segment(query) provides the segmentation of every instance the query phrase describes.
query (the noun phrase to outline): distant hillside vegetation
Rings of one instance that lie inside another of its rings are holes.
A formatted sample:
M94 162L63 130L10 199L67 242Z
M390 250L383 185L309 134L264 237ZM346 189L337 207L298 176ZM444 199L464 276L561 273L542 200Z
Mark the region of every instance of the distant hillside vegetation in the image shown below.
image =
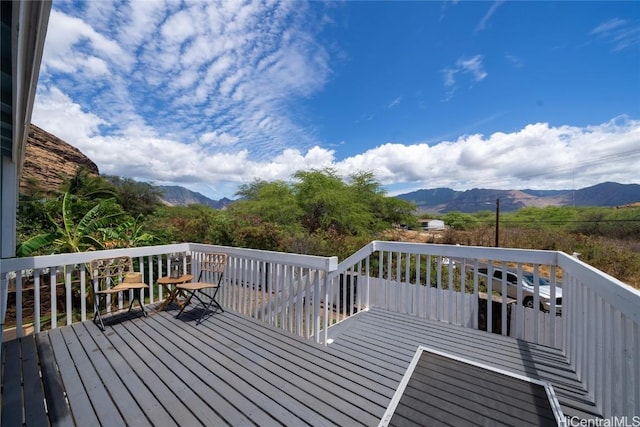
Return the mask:
M232 202L232 200L225 198L218 200L213 200L197 192L192 191L180 186L154 186L163 193L163 201L167 204L173 206L185 206L193 204L199 204L209 206L216 209L222 209Z
M505 212L517 210L524 207L533 206L537 207L554 206L594 206L609 207L620 206L640 202L640 184L622 184L611 182L606 182L577 190L509 190L475 189L464 191L457 191L445 188L429 189L420 190L395 196L400 199L414 202L420 210L425 212L442 213L457 211L469 213L495 209L496 199L500 199L500 209Z

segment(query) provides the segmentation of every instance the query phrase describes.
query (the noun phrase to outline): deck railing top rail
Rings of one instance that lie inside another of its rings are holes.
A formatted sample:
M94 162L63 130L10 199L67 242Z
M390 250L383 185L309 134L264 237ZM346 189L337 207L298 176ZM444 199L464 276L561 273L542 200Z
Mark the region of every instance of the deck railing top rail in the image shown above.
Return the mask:
M403 242L374 241L369 244L372 245L373 251L389 251L428 255L442 256L456 258L501 260L516 262L538 264L553 265L557 265L557 257L559 252L555 251L541 250L487 247L454 245L413 243Z
M133 258L141 256L148 256L165 254L175 252L183 252L188 251L190 247L190 243L180 243L176 244L118 249L47 255L21 258L2 259L0 262L0 278L4 279L4 275L8 272L41 268L45 268L53 266L69 265L87 263L93 259L98 257L105 258L123 256L129 256Z
M338 257L327 257L289 253L277 252L262 250L240 248L203 244L191 243L187 245L190 251L203 252L218 251L223 252L229 255L240 256L245 259L254 259L252 260L274 263L280 263L292 266L316 269L327 271L331 271L336 269L338 264Z
M571 256L558 251L558 266L584 286L587 287L610 305L635 322L640 325L640 290L632 288L619 280Z

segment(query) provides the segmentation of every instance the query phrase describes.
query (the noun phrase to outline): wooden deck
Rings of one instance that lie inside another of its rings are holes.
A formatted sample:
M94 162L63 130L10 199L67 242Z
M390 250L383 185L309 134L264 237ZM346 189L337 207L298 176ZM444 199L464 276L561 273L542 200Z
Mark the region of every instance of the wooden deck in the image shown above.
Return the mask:
M529 376L552 377L556 392L566 414L590 417L593 407L563 357L556 350L530 345L512 339L373 309L350 319L332 345L324 347L232 312L216 313L196 328L197 309L191 316L172 317L176 311L167 311L114 323L103 333L90 321L4 343L1 424L6 427L24 425L42 426L43 396L47 399L47 415L52 425L155 426L187 425L232 426L310 425L373 426L380 421L419 344L448 350L504 368L510 367ZM39 365L42 372L42 382L35 373ZM60 399L62 389L67 399ZM21 392L28 396L23 402Z
M429 321L411 316L374 308L349 320L349 325L336 337L330 347L345 355L353 355L387 372L391 379L396 383L400 382L417 349L421 345L530 378L547 381L551 383L565 415L589 419L600 417L599 412L560 350L490 333L450 325L443 322Z

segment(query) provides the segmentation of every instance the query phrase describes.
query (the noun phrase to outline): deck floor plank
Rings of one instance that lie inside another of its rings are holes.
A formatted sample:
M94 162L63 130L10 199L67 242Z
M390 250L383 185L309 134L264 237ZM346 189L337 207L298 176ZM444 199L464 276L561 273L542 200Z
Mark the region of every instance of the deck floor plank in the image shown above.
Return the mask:
M45 405L45 399L43 385L40 376L40 370L38 360L37 350L33 334L19 339L22 347L22 354L23 388L24 396L34 396L25 400L24 405L25 410L24 414L26 426L42 426L48 423Z
M22 388L21 347L20 339L16 339L3 344L3 351L4 365L2 391L3 391L1 423L5 427L22 426L23 422L23 405L24 407Z
M61 369L59 372L64 385L71 412L77 425L99 425L98 418L92 404L76 369ZM49 339L56 362L58 366L68 366L74 364L69 352L69 347L66 345L60 329L54 329L40 334Z
M69 427L74 426L63 385L63 381L58 370L55 358L48 335L46 334L37 334L35 336L38 355L42 376L41 380L47 402L48 417L51 424L57 427Z

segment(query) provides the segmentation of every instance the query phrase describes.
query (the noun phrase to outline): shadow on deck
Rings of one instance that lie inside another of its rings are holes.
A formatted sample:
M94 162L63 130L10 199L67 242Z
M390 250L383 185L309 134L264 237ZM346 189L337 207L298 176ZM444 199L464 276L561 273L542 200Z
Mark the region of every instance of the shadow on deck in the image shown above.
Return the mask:
M374 309L351 318L332 345L325 347L232 312L218 312L196 328L197 310L174 319L176 311L150 312L147 318L134 315L126 321L112 321L104 333L89 321L6 342L3 349L2 426L40 425L47 416L53 425L265 425L378 425L418 345L428 345L527 375L551 380L565 414L591 418L595 410L574 373L558 350L526 343L508 338Z

